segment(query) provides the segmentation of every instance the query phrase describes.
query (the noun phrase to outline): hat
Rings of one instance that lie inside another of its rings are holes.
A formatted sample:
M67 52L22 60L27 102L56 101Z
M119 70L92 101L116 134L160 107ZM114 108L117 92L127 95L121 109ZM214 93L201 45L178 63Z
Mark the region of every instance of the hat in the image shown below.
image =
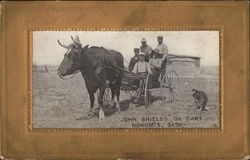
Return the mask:
M158 37L156 38L163 39L163 36L159 35L160 36L156 36Z
M142 38L141 42L147 42L145 38Z

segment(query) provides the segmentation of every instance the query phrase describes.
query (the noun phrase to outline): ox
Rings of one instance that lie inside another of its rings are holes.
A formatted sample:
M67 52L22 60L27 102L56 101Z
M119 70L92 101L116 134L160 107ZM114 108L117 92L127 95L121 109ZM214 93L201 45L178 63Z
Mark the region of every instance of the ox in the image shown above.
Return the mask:
M124 61L123 57L121 53L113 50L109 50L102 47L95 47L97 46L90 47L87 45L83 48L78 37L74 39L71 35L73 43L69 45L65 45L61 44L59 40L58 41L59 45L67 49L63 59L58 69L58 74L60 78L70 75L76 72L76 71L80 71L85 81L85 83L89 96L90 102L90 106L88 116L93 116L93 110L95 98L94 94L99 88L98 104L99 102L99 109L102 110L103 104L103 98L105 91L106 82L108 81L110 82L109 86L110 86L112 97L111 102L114 106L114 97L116 94L117 98L116 106L120 112L120 105L119 101L121 81L122 81L124 65Z

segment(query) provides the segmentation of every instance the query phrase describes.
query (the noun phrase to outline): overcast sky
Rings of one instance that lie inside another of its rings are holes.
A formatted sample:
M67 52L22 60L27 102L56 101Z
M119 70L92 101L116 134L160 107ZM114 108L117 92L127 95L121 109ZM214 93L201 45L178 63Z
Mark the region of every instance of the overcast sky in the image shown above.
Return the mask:
M157 36L161 34L164 38L164 42L168 47L170 55L171 54L196 56L201 57L201 66L212 66L219 65L219 31L33 31L33 63L40 65L59 65L63 57L67 50L58 45L57 40L58 38L61 43L67 45L72 43L70 36L74 36L78 35L83 46L88 44L91 46L100 46L112 49L121 52L128 62L133 55L133 48L141 46L141 40L143 37L146 38L148 44L154 49L157 45Z

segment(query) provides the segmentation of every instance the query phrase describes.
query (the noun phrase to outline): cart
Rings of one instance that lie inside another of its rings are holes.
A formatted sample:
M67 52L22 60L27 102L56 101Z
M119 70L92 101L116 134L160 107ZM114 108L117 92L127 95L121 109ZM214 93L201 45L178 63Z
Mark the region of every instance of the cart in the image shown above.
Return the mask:
M161 80L157 80L157 84L155 86L152 82L152 80L155 75L153 73L152 75L145 73L135 73L131 72L126 69L124 71L124 77L123 77L121 86L120 90L129 94L133 102L143 96L144 102L146 108L150 105L152 98L153 95L151 94L153 90L158 90L158 92L160 92L161 99L164 103L168 103L172 102L176 100L176 94L177 96L176 89L178 88L179 82L179 78L178 74L174 71L167 71L162 77L161 75ZM104 95L104 102L109 100L110 98L110 93L111 93L110 89L108 85L106 85L106 87Z

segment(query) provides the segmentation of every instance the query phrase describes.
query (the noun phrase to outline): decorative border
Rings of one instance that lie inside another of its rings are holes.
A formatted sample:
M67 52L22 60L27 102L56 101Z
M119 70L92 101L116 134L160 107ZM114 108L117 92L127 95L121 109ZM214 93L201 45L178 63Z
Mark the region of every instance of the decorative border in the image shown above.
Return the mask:
M224 96L223 91L224 93L224 87L222 87L223 83L223 74L222 70L224 70L222 58L223 50L223 27L216 27L210 26L212 27L197 28L193 27L187 28L163 28L159 27L141 28L130 27L106 28L99 27L93 28L32 28L28 30L27 38L28 46L28 71L27 77L28 81L28 93L27 91L28 97L27 120L27 131L30 133L94 133L98 134L107 133L125 133L123 134L132 133L157 133L155 134L171 132L182 133L182 132L187 133L219 133L223 132L224 126L224 120L223 122L224 116L223 112L224 110L224 102L223 100ZM219 31L219 109L220 115L219 124L220 128L33 128L32 125L32 67L33 61L32 57L33 53L33 37L32 35L33 31Z

